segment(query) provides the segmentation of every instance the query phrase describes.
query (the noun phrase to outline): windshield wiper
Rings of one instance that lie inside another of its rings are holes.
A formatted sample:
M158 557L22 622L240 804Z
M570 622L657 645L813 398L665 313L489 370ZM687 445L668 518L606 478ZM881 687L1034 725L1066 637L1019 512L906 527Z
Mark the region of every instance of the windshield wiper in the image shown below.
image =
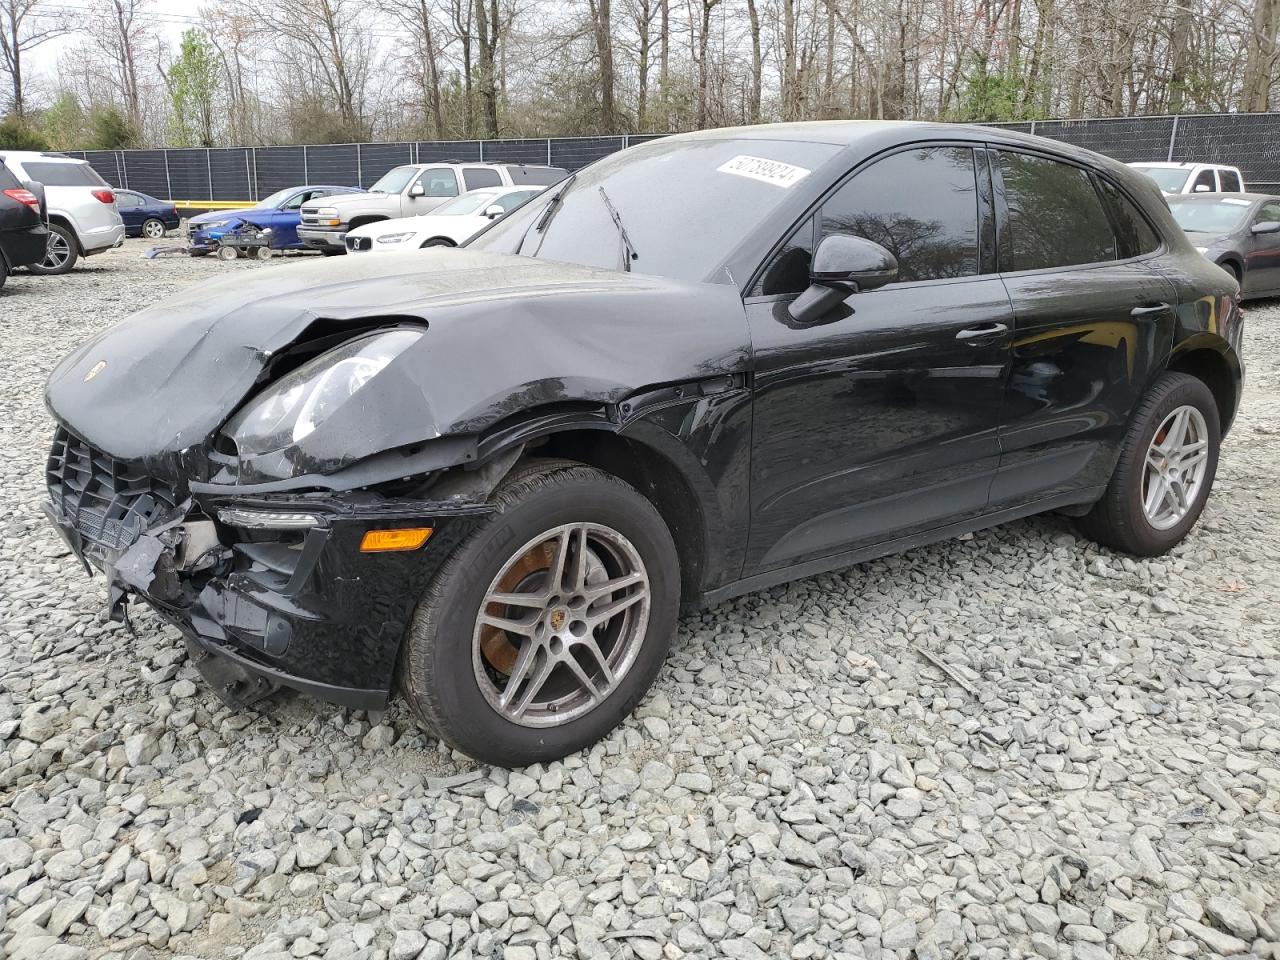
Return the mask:
M598 190L603 202L618 230L622 246L622 269L626 272L630 272L632 260L638 260L638 255L627 233L620 214L609 198L603 187L599 187Z
M562 197L570 188L577 177L577 173L575 172L562 181L560 188L550 200L539 217L525 232L522 236L516 250L518 252L522 251L530 232L543 233L547 228L551 220L562 205ZM545 239L545 235L539 242L537 247L528 255L536 257Z

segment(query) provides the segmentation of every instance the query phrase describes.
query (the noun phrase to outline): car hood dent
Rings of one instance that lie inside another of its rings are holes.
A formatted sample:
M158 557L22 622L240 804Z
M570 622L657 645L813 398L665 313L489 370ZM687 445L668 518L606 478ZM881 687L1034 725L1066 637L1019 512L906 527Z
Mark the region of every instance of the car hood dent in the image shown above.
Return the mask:
M192 218L187 222L193 227L198 227L221 221L225 219L245 218L254 213L271 212L252 208L210 211Z
M744 370L749 360L749 339L741 300L733 286L688 283L520 257L465 250L428 250L276 267L197 286L144 310L78 347L51 373L45 399L55 416L76 434L116 458L170 461L187 449L204 445L254 389L271 357L301 338L317 319L362 330L376 317L422 318L428 332L385 372L360 392L372 423L338 416L312 434L318 449L307 452L320 470L336 455L359 448L361 455L450 434L473 433L531 406L566 401L614 402L643 387ZM379 397L379 389L397 391L394 397Z

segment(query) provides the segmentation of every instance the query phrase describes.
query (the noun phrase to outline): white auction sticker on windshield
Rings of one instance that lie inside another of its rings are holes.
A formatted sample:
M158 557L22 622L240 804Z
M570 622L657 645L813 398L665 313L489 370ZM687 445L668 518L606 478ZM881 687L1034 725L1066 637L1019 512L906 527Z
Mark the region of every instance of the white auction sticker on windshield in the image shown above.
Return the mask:
M758 180L776 186L787 188L800 181L812 171L808 169L778 161L746 155L738 155L718 167L716 171Z

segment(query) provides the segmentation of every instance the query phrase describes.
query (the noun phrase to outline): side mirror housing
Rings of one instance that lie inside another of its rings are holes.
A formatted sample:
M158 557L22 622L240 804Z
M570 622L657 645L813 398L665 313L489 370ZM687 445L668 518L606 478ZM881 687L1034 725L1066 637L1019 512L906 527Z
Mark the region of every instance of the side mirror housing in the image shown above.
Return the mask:
M1270 234L1280 232L1280 222L1274 221L1261 221L1252 225L1251 232L1256 235L1261 234Z
M898 264L893 254L882 246L864 238L845 234L831 234L821 240L815 252L810 274L811 285L788 307L792 320L801 325L811 325L819 322L851 294L876 289L897 280Z
M415 198L424 196L426 191L424 186L420 183L414 183L409 190L409 196Z
M1208 185L1204 184L1198 184L1193 187L1193 192L1199 193L1203 193L1212 192L1212 188Z
M498 204L492 204L485 209L484 216L491 220L501 217L506 212L502 206Z

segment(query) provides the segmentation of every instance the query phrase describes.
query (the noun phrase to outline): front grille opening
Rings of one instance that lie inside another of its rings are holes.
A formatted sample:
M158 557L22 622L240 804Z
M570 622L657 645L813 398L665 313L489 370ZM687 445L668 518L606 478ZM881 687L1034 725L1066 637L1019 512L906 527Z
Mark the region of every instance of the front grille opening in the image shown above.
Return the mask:
M179 502L178 492L170 485L149 475L140 462L117 460L60 427L56 433L47 468L47 481L51 497L63 515L87 542L113 550L127 549L154 521L171 513Z

